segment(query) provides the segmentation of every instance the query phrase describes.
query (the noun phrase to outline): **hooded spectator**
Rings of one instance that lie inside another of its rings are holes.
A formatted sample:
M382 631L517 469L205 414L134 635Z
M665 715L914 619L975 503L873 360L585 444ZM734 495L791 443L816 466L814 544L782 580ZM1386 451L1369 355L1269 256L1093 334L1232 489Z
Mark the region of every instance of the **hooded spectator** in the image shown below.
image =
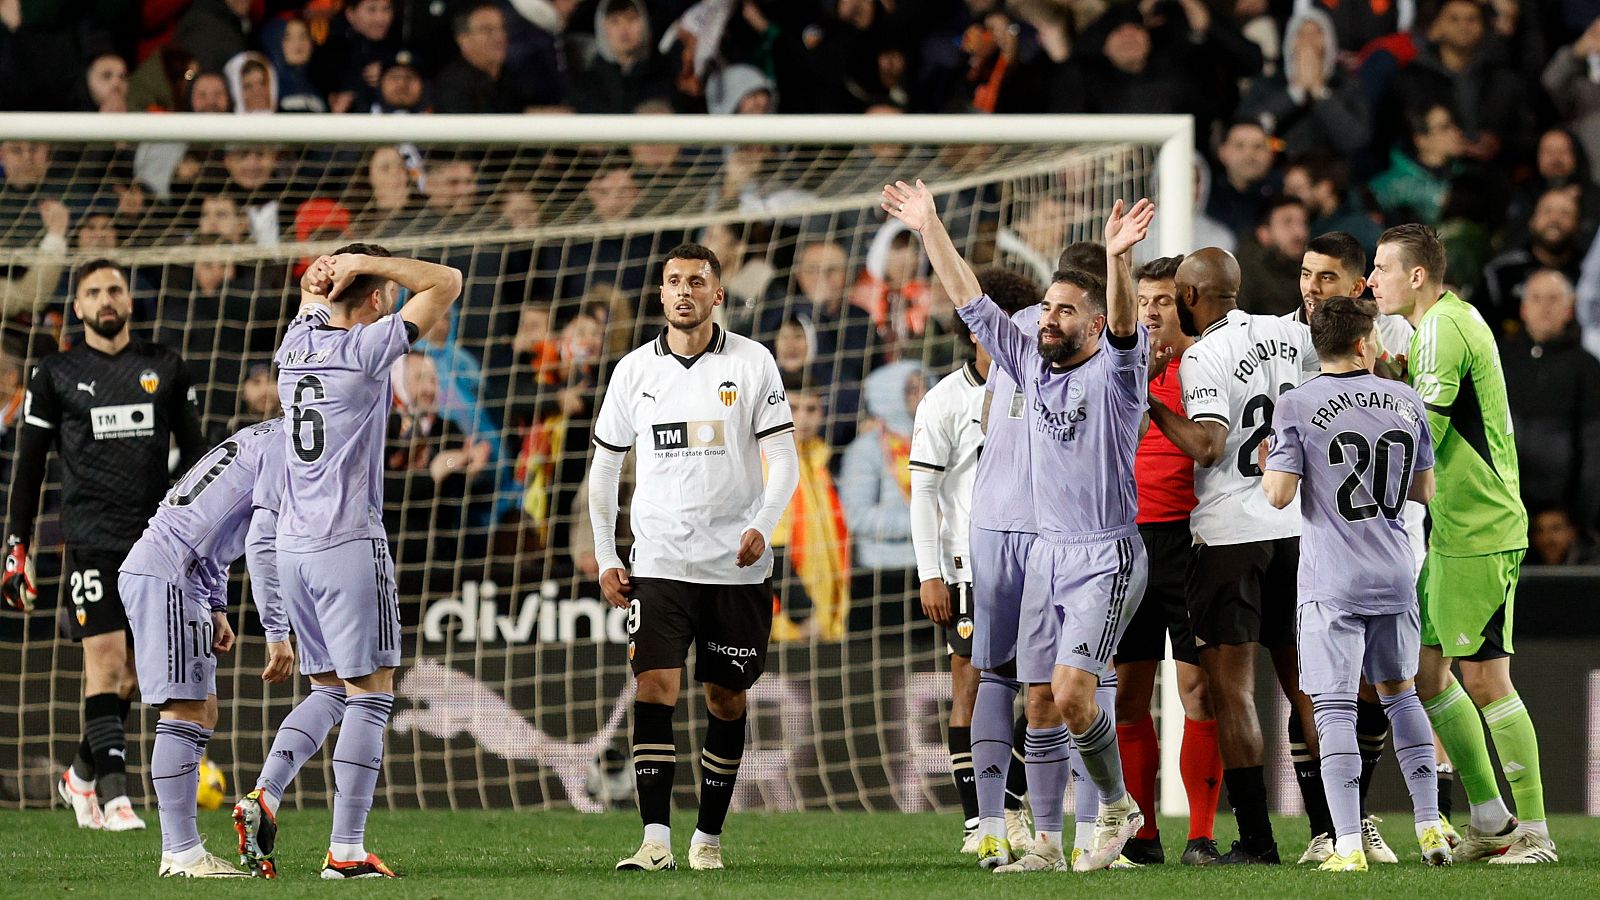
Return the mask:
M1284 62L1278 74L1258 76L1246 92L1236 115L1261 122L1264 129L1281 140L1285 152L1294 153L1325 147L1349 156L1364 149L1370 136L1369 113L1358 82L1345 76L1338 66L1336 37L1330 16L1318 9L1309 7L1291 18L1284 33Z
M931 377L919 362L903 361L883 366L867 378L863 391L867 410L873 425L862 430L844 453L838 487L848 526L854 541L854 559L856 566L878 576L893 571L902 573L902 583L916 564L911 537L909 456L915 410L926 390ZM885 581L882 593L891 594L894 586ZM873 590L859 592L861 596L872 596Z
M267 58L261 53L252 51L241 53L230 59L224 67L223 72L227 81L234 111L239 114L256 114L273 113L277 111L279 94L276 74Z
M1320 13L1326 17L1338 39L1337 46L1341 54L1351 59L1375 40L1411 29L1417 15L1417 0L1296 0L1295 11L1297 16L1306 12ZM1286 38L1285 47L1291 43Z
M605 0L596 7L594 54L572 83L572 104L578 113L630 113L645 100L672 97L674 73L670 64L657 53L652 39L648 12L642 0Z
M272 67L278 92L277 110L286 112L324 113L329 109L320 91L314 84L311 65L314 46L307 22L298 18L278 18L269 21L262 27L261 36L264 53Z
M720 69L713 73L707 81L705 91L708 112L715 114L768 114L778 112L778 96L776 84L757 68L748 65L736 64Z

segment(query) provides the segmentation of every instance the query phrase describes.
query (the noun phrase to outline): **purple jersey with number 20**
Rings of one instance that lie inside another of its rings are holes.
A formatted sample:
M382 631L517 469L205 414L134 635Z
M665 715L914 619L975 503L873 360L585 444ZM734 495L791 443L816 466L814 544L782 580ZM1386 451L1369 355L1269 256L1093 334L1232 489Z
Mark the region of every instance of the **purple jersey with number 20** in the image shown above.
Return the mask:
M388 315L371 324L342 329L329 326L330 309L316 304L306 306L289 327L274 360L280 369L278 388L286 419L286 480L277 533L279 550L308 553L360 539L383 539L383 456L387 419L391 404L390 367L408 352L415 331L397 314Z

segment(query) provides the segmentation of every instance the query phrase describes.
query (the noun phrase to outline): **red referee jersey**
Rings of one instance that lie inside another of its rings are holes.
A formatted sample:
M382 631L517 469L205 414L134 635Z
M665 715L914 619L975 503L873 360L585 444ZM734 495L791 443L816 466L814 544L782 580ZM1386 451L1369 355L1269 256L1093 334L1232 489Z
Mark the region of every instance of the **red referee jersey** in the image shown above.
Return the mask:
M1174 444L1159 428L1151 424L1136 450L1135 471L1138 502L1136 523L1145 524L1178 521L1188 519L1197 502L1194 490L1194 462ZM1158 377L1150 383L1150 394L1160 400L1170 409L1182 413L1182 391L1178 371L1180 358L1175 357Z

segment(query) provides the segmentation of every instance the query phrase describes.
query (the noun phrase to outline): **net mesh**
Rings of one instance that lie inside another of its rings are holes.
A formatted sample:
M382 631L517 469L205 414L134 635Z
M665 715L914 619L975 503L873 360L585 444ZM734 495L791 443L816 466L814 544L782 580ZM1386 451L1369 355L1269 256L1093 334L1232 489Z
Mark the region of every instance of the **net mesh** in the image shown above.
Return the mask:
M714 247L724 264L724 326L775 346L781 369L810 383L823 405L820 441L837 463L852 439L875 441L861 398L863 377L892 359L920 361L934 381L964 360L949 299L930 275L919 245L877 210L883 182L920 176L936 189L949 228L969 260L1011 268L1045 283L1067 242L1097 239L1114 199L1152 196L1156 148L1137 144L937 146L910 145L537 147L422 152L411 146L10 145L0 197L0 266L10 327L5 364L19 371L23 332L30 355L82 338L69 303L71 264L109 255L131 267L136 333L180 349L194 371L209 437L277 413L271 351L296 302L295 275L308 257L355 239L460 268L466 288L453 318L397 365L386 467L386 516L401 592L407 651L378 802L428 808L567 805L593 811L631 800L631 774L622 770L630 695L624 613L599 601L584 497L590 426L610 365L661 327L654 268L668 248L691 238ZM736 806L776 809L942 808L955 803L941 729L950 689L943 639L921 614L911 567L872 568L849 531L859 512L825 490L792 509L776 540L778 613L766 674L750 694L752 739L741 769ZM51 779L71 757L80 730L81 651L58 635L54 613L72 606L60 589L59 507L52 478L34 548L41 580L39 613L0 620L0 803L29 806L52 803ZM218 670L222 717L208 752L234 787L253 783L278 723L306 685L263 686L264 645L242 572L233 585L239 645ZM326 755L305 769L285 803L326 804L332 783ZM135 783L146 777L155 714L145 709L131 721L129 760ZM691 715L678 717L681 758L692 761L705 711L688 691ZM71 250L61 254L47 238L52 199L71 211ZM885 513L908 528L904 504L885 494ZM440 458L459 460L470 475L441 477ZM680 800L693 799L690 765L682 766Z

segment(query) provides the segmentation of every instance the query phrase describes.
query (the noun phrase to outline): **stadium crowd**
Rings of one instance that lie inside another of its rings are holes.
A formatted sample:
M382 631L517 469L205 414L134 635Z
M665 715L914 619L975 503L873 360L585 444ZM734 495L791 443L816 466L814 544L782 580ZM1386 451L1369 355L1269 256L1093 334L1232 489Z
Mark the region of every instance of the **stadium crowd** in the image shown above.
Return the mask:
M0 110L278 114L388 114L1191 113L1197 121L1196 245L1233 249L1244 269L1241 308L1260 314L1298 309L1300 259L1310 236L1340 229L1372 247L1384 225L1415 220L1438 227L1449 249L1447 282L1499 331L1533 533L1530 564L1592 562L1600 509L1600 196L1600 7L1584 0L919 0L344 0L147 0L143 3L0 0ZM347 237L414 241L468 274L462 309L395 369L388 494L402 583L429 559L530 555L548 572L598 574L582 515L590 421L607 369L657 322L648 262L682 237L710 245L723 260L724 326L768 342L789 385L802 461L801 487L775 541L788 584L775 636L837 638L853 627L854 595L897 593L914 582L906 458L917 400L958 356L954 311L910 234L880 231L876 205L799 224L779 214L794 192L825 189L816 166L790 176L785 148L704 149L638 143L623 153L422 151L411 145L356 151L172 144L78 147L0 140L0 248L40 248L37 264L0 270L0 310L8 320L0 361L6 447L13 443L27 358L73 336L61 251L115 256L120 247L180 246L195 264L135 266L139 333L181 349L195 371L212 435L278 413L269 354L293 303L289 288L302 265L264 259L277 244ZM1046 281L1067 229L1040 203L1023 222L984 214L999 257ZM682 234L628 231L626 222L682 200L662 185L692 186L704 210L738 210L743 221ZM913 170L900 148L853 149L837 166L865 185ZM593 222L614 233L546 242L522 239L542 225ZM470 231L521 236L456 248L438 238Z

